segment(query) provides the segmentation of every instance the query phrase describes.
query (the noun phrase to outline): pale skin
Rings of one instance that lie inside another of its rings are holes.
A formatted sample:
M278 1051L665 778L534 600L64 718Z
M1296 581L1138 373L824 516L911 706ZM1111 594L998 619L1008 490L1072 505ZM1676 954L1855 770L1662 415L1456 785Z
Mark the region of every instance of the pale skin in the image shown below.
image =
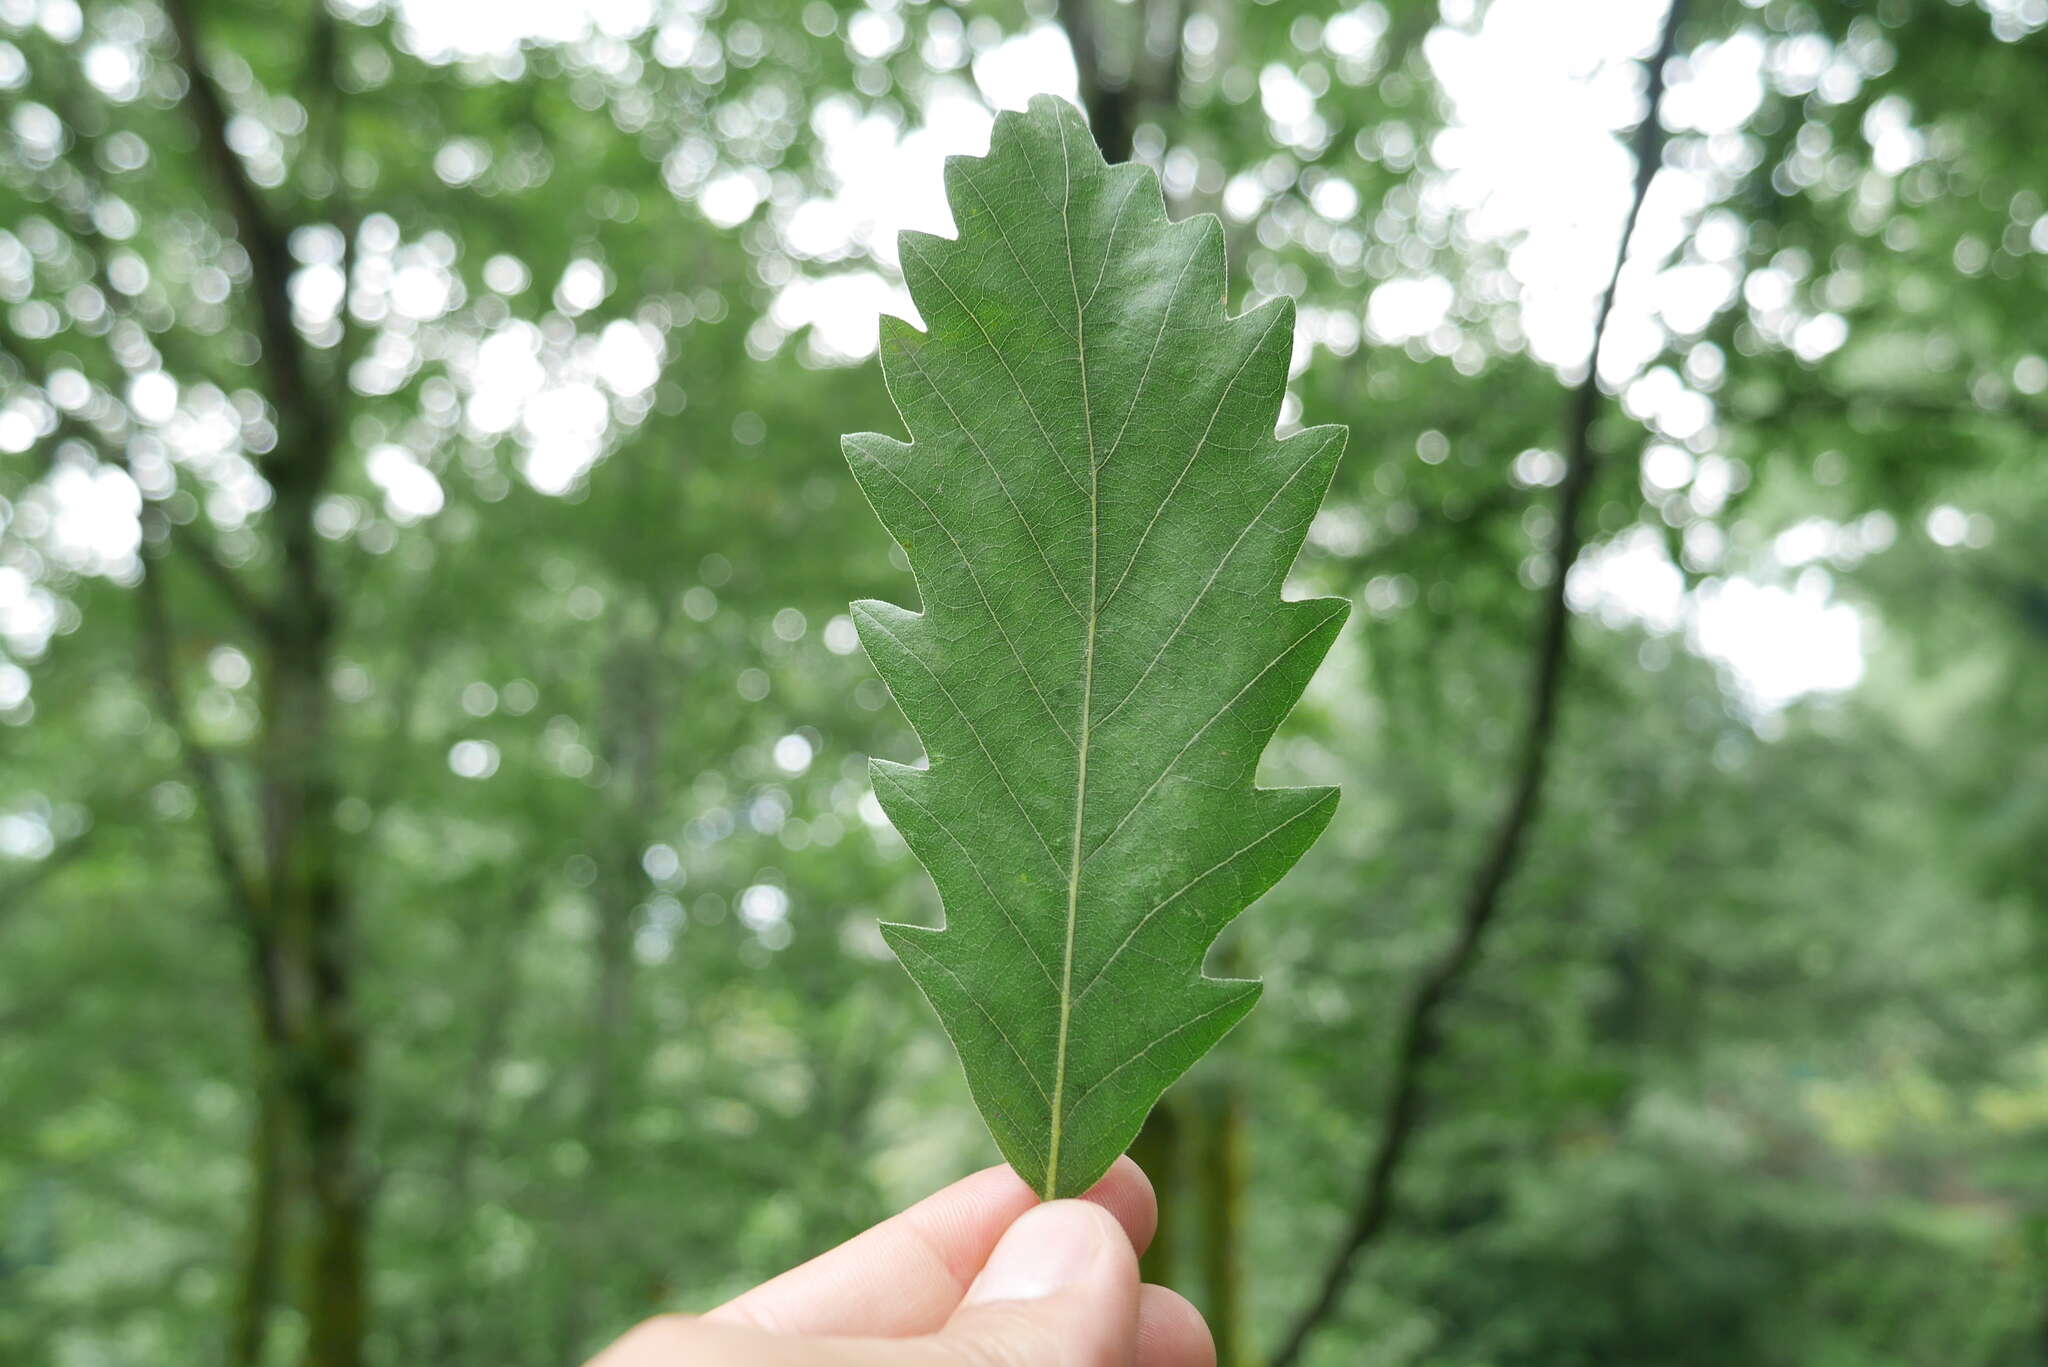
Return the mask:
M587 1367L1215 1367L1215 1347L1198 1311L1170 1289L1140 1283L1137 1257L1155 1234L1158 1207L1149 1181L1132 1161L1123 1157L1084 1198L1044 1203L1007 1167L989 1168L955 1183L841 1245L700 1316L666 1315L641 1323L594 1359Z

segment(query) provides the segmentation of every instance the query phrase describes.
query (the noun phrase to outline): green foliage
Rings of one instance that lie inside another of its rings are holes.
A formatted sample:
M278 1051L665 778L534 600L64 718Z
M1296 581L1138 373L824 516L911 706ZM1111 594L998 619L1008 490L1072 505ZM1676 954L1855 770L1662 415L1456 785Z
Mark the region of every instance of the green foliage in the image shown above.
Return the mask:
M807 323L802 288L895 277L886 242L814 231L867 212L844 145L914 147L1023 45L1039 70L1063 71L1044 5L777 1L545 8L550 33L466 56L413 23L453 11L479 36L507 6L209 0L195 7L243 162L287 241L309 372L340 422L313 543L334 598L332 852L350 878L371 1366L563 1367L653 1310L701 1310L999 1154L960 1094L958 1065L875 929L937 919L934 887L875 805L867 759L917 753L842 613L852 595L912 602L909 575L847 481L838 436L893 421L874 369ZM1865 619L1863 683L1761 711L1687 636L1579 601L1551 784L1494 938L1451 1010L1398 1217L1310 1364L2007 1367L2039 1362L2048 1258L2048 567L2040 27L2029 4L1712 0L1691 5L1672 88L1716 95L1678 109L1658 196L1697 204L1642 239L1620 296L1648 347L1597 423L1590 555L1646 534L1695 601L1742 581L1853 606ZM0 1363L221 1362L244 1293L270 1052L252 1010L257 963L215 861L191 754L214 756L245 853L260 847L268 632L235 598L282 586L284 529L266 476L282 415L256 334L252 260L180 98L188 86L160 4L0 4ZM1300 412L1346 423L1349 447L1293 577L1359 608L1261 761L1267 782L1345 786L1338 816L1287 879L1285 912L1241 917L1211 966L1256 965L1263 1005L1167 1095L1182 1143L1157 1165L1176 1284L1225 1321L1230 1284L1254 1354L1294 1314L1355 1189L1402 1004L1442 946L1513 758L1553 490L1529 476L1558 442L1561 376L1529 347L1524 305L1570 310L1455 198L1441 65L1496 8L1418 0L1075 0L1174 216L1221 211L1230 298L1297 305ZM311 1268L304 1155L287 1150L265 1367L300 1363ZM1376 290L1432 276L1450 289L1441 327L1406 340L1361 333ZM1220 1236L1211 1116L1242 1120L1238 1242ZM162 591L182 732L144 661L143 573ZM1638 64L1624 53L1582 89L1620 127ZM390 496L394 448L434 479L438 512ZM1683 447L1696 473L1682 489L1641 479L1646 447ZM1685 437L1664 430L1659 385L1711 419ZM647 340L646 369L604 366L606 334ZM1797 331L1828 313L1848 337L1817 360ZM1704 280L1721 282L1711 311L1651 312ZM1736 99L1710 76L1749 51L1757 75ZM1527 155L1551 156L1546 108Z
M1258 758L1334 639L1350 607L1342 598L1283 602L1279 592L1342 451L1343 428L1324 427L1274 439L1293 340L1294 307L1283 299L1226 319L1222 227L1212 216L1171 224L1150 168L1106 165L1077 110L1044 96L1026 114L999 115L986 159L951 159L946 180L961 232L957 241L905 234L905 276L929 331L888 320L882 368L914 441L850 436L845 452L870 502L911 559L925 611L869 601L853 605L865 647L928 749L928 769L876 762L876 796L937 883L949 917L943 931L891 924L883 930L959 1048L972 1093L1007 1160L1048 1199L1085 1192L1128 1146L1157 1097L1238 1022L1260 995L1257 982L1204 977L1201 959L1227 923L1298 860L1332 816L1335 788L1256 789Z

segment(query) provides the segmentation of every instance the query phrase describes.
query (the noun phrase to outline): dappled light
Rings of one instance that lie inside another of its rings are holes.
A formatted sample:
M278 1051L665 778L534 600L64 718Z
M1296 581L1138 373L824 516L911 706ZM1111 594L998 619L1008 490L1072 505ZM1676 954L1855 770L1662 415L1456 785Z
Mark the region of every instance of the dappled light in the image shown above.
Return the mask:
M1164 1213L1142 1268L1204 1313L1224 1363L2003 1365L2037 1355L2048 1262L2039 1227L2048 1120L2048 464L2047 0L1588 0L1058 0L324 0L0 0L0 1362L573 1365L649 1314L703 1311L999 1155L885 925L937 926L931 834L895 823L967 746L935 723L991 679L1056 667L1058 644L947 626L1014 585L981 578L980 513L1012 507L1058 593L1060 518L1007 483L1062 432L1068 342L1095 455L1088 352L1141 354L1138 442L1208 410L1191 364L1229 330L1206 313L1119 333L1129 299L1216 272L1228 317L1291 299L1268 358L1275 431L1202 433L1169 495L1253 489L1267 441L1338 423L1349 435L1279 596L1351 603L1325 664L1276 733L1217 742L1263 789L1343 788L1325 836L1202 957L1212 978L1264 980L1263 1004L1153 1107L1135 1145ZM1100 273L1042 293L994 200L1071 214L1073 184L948 181L948 158L987 156L1001 117L1049 94L1075 106L1077 147L1148 167L1170 219L1214 215L1208 237L1107 212ZM1040 809L992 780L946 817L974 835L941 887L1023 905L1055 874L993 861ZM970 521L876 521L840 438L919 428L905 489ZM1237 610L1120 719L1165 733L1179 697L1223 677L1262 597ZM921 707L884 687L870 599L901 604L944 645ZM923 318L909 295L936 252L931 233L1012 287ZM1189 820L1119 854L1136 886L1173 850L1245 846L1232 821ZM932 418L926 369L1016 395ZM1056 872L1079 907L1084 767ZM1072 740L1062 693L1018 708Z

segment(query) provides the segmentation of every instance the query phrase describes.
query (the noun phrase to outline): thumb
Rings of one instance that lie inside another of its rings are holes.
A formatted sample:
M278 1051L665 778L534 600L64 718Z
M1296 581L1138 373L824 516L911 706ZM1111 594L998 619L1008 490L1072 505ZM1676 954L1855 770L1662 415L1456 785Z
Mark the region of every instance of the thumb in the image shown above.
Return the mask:
M1036 1207L1019 1218L1003 1236L937 1340L966 1363L996 1367L1130 1367L1136 1350L1139 1276L1136 1255L1116 1219L1098 1205L1078 1200L1060 1200Z

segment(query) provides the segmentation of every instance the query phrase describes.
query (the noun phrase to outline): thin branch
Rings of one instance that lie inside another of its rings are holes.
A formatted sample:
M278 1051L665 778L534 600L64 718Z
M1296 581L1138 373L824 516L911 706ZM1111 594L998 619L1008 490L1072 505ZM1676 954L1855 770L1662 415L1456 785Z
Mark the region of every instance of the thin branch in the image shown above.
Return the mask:
M56 451L62 440L78 440L103 459L112 460L113 447L109 438L95 427L73 414L64 410L48 399L47 367L33 361L26 340L11 328L4 313L0 313L0 359L10 363L19 374L19 381L37 391L39 397L56 415L56 430L60 439L49 444L41 472L46 474L54 467Z
M286 237L229 140L227 102L203 62L191 0L163 0L187 85L183 101L199 135L202 153L220 187L240 241L249 257L263 360L272 380L272 400L284 425L301 426L318 435L301 454L306 464L323 465L327 449L325 400L310 374L306 345L292 318L289 287L291 263ZM324 468L297 475L311 486L324 481ZM279 465L290 444L281 440L269 463Z
M219 758L195 733L177 686L174 649L175 634L166 597L145 543L143 573L136 592L139 606L144 677L156 695L159 711L175 736L185 766L198 795L198 805L207 827L214 860L233 906L245 925L253 929L263 925L258 887L247 866L233 830Z
M269 628L273 612L271 606L256 594L231 564L221 557L219 549L188 524L170 522L168 534L172 545L215 591L229 608L259 630ZM117 463L125 470L127 464L124 460Z
M2014 402L1998 408L1986 408L1966 398L1861 390L1838 391L1813 387L1789 396L1774 406L1734 415L1737 420L1747 425L1764 426L1791 418L1821 413L1831 417L1846 414L1852 419L1865 413L1903 420L1916 420L1954 425L1970 421L2012 422L2036 433L2048 435L2048 406Z
M94 832L89 829L59 845L25 872L0 887L0 926L4 924L23 908L36 890L84 854L90 846Z
M353 395L347 380L362 345L364 332L351 307L361 213L351 197L345 171L349 142L346 98L340 74L342 43L340 25L330 4L315 5L307 65L308 107L321 107L324 126L320 140L327 184L325 188L329 217L343 239L339 265L342 293L335 320L340 333L331 361L332 423L337 428L345 426Z
M44 1029L48 1028L53 1019L60 1017L73 998L67 988L42 993L24 1003L16 1003L0 1011L0 1043L32 1024Z
M1469 541L1483 534L1500 514L1530 505L1531 492L1513 484L1499 484L1459 503L1417 509L1413 526L1372 544L1354 555L1338 558L1345 569L1359 576L1372 576L1412 558L1431 540L1455 536Z
M222 559L217 548L188 525L166 521L173 544L218 593L229 608L254 627L266 627L272 610L227 561ZM57 415L57 430L63 438L80 442L102 462L117 467L133 479L134 472L123 440L51 404ZM71 215L71 229L82 241L93 262L93 278L111 310L142 326L121 304L122 296L106 273L114 247L85 211ZM48 402L48 367L31 363L30 350L23 339L0 318L0 356L10 360L21 373L24 382L40 390ZM105 198L107 193L92 171L90 158L76 161L71 168L89 195ZM62 117L75 131L80 125L76 115L66 103ZM89 142L85 135L74 131L74 142Z
M1585 375L1572 396L1567 415L1567 471L1559 487L1556 538L1550 555L1551 575L1531 659L1531 703L1509 799L1464 897L1454 940L1416 986L1403 1019L1381 1130L1349 1222L1312 1301L1295 1321L1272 1359L1273 1367L1293 1367L1308 1339L1336 1310L1362 1253L1385 1230L1394 1207L1397 1178L1421 1125L1426 1066L1441 1047L1441 1014L1476 961L1536 817L1553 746L1562 681L1570 653L1570 614L1565 584L1584 542L1584 508L1599 466L1590 434L1601 403L1598 360L1628 249L1646 195L1662 158L1664 136L1659 116L1667 64L1674 53L1684 0L1671 0L1656 51L1648 61L1648 109L1633 138L1636 169L1633 195L1598 312Z

